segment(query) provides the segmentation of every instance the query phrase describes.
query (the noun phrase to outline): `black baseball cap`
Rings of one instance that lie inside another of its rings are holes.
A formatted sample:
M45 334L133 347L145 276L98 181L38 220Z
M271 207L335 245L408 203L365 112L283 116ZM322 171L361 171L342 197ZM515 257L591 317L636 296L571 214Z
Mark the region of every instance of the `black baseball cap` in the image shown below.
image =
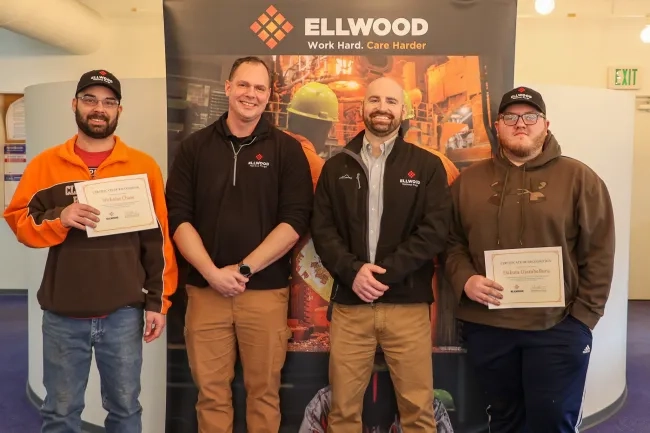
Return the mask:
M511 90L503 95L499 108L498 113L502 114L507 107L513 104L527 104L535 108L545 115L546 113L546 108L545 103L540 93L530 88L521 86Z
M99 69L101 70L94 70L84 73L81 77L78 83L75 95L84 89L93 86L103 86L110 89L115 93L118 100L121 100L121 85L118 79L108 71Z

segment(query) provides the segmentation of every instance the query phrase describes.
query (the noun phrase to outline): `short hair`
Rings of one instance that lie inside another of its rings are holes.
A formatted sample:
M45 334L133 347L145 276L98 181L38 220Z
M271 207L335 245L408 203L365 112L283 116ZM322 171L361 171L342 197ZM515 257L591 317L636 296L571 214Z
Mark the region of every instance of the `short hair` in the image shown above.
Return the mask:
M256 56L246 56L248 57L243 57L236 59L232 66L230 71L228 80L231 81L236 71L241 65L245 63L260 64L264 66L267 71L269 79L269 86L272 87L273 80L272 73L267 64L260 58Z

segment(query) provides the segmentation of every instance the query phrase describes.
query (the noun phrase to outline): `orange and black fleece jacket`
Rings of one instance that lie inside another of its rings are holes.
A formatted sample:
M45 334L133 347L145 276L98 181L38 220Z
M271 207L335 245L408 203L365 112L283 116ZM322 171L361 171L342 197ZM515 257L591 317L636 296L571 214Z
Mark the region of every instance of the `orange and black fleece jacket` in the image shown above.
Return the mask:
M95 317L109 314L124 306L143 306L146 310L166 314L171 304L169 298L177 288L178 270L168 229L163 177L160 168L149 155L129 147L117 135L113 151L91 176L89 169L74 151L76 136L62 144L49 149L36 156L27 166L15 193L4 215L6 221L21 243L32 248L49 248L45 269L37 297L42 309L70 317ZM147 174L159 228L136 232L91 238L82 230L64 227L61 220L62 210L77 201L74 182L137 174Z

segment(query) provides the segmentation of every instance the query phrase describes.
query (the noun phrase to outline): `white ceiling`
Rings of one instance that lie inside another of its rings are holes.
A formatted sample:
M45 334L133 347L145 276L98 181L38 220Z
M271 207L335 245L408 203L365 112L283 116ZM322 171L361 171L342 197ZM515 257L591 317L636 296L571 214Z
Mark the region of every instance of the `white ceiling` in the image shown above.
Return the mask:
M536 13L534 6L535 0L518 0L518 16L524 18L549 18L553 17L558 18L566 18L568 14L575 14L577 18L641 18L650 14L650 0L555 0L555 9L549 16L542 16Z
M77 0L81 3L96 11L105 18L136 16L141 15L162 15L162 4L163 0Z
M536 13L534 7L535 0L518 0L518 16L524 18L565 18L569 14L576 14L576 18L640 18L650 14L650 0L555 0L556 8L550 16L542 16ZM162 15L162 0L77 0L95 10L105 17L124 17L140 15ZM492 0L479 0L483 1L494 1Z

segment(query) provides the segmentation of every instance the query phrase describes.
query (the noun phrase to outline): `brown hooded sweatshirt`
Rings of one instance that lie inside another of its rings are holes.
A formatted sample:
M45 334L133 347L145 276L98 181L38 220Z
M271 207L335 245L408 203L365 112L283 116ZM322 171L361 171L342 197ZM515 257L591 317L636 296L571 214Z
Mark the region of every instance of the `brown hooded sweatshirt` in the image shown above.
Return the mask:
M610 290L613 273L615 239L613 210L606 184L588 166L574 159L562 156L559 144L549 130L542 154L518 168L501 154L475 164L463 171L451 188L454 211L446 264L446 271L459 303L457 317L462 320L499 327L523 330L541 330L551 328L569 313L593 329L603 313ZM464 292L465 282L476 273L485 276L484 250L547 247L562 246L566 308L489 309L484 305L470 300Z

